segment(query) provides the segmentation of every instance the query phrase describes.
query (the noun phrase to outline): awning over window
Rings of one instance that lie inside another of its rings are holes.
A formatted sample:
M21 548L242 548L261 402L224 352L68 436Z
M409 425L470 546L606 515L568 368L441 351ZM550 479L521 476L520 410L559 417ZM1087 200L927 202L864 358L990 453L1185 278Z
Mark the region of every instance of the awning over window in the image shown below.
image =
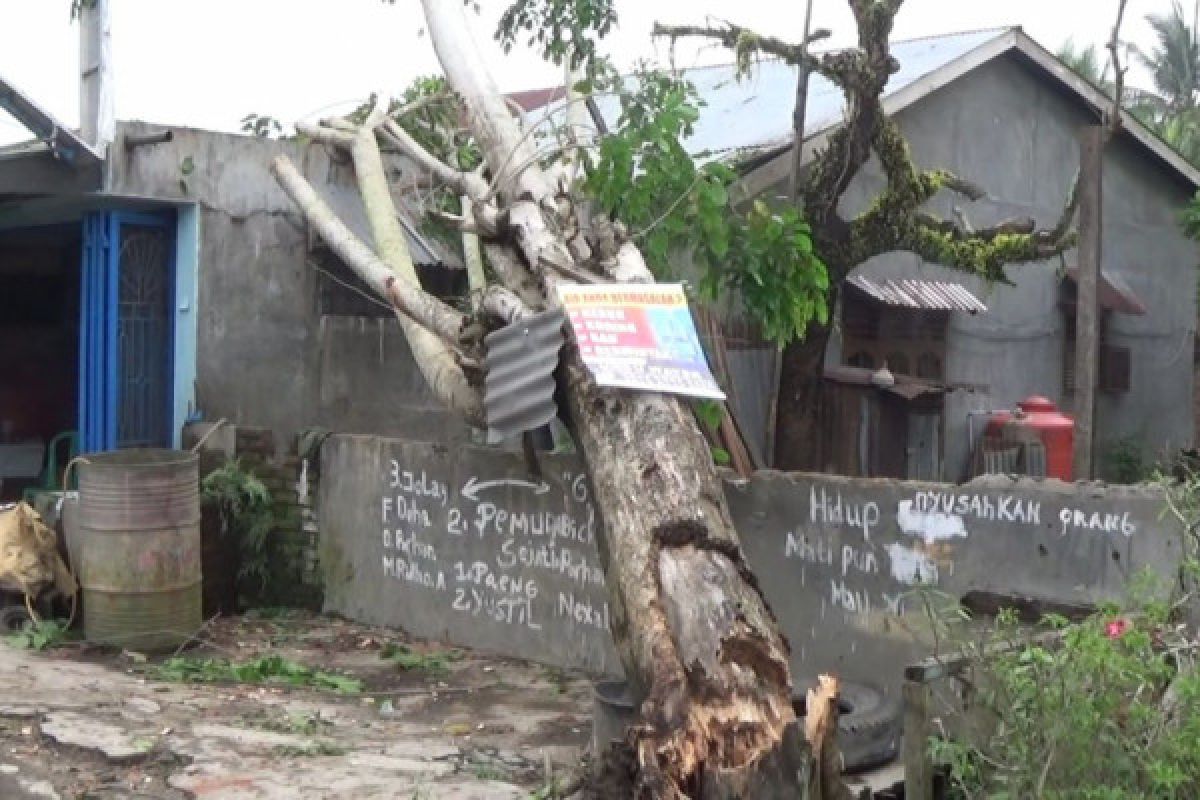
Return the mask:
M963 286L948 282L917 279L884 279L857 275L847 279L848 283L874 300L888 306L937 311L956 311L972 313L987 312L987 307Z
M1103 309L1130 315L1145 315L1148 311L1147 307L1119 275L1102 270L1097 282L1097 298L1099 306ZM1072 283L1072 291L1075 291L1078 272L1078 266L1071 266L1066 268L1066 276ZM1076 301L1072 295L1071 302Z

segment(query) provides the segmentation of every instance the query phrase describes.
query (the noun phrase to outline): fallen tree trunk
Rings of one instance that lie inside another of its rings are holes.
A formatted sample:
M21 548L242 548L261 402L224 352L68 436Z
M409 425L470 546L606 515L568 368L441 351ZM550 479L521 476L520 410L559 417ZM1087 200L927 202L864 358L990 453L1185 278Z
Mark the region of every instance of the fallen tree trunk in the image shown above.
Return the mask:
M606 757L609 796L655 798L809 798L813 761L793 708L788 646L745 561L708 445L688 407L672 396L597 387L573 344L566 345L558 374L564 417L584 457L603 530L598 546L611 597L614 640L629 681L642 701L640 721ZM653 280L637 248L628 239L617 241L600 257L587 242L565 236L588 211L572 195L565 171L542 170L542 157L495 87L469 36L462 4L423 0L429 33L451 86L466 102L468 124L482 152L490 181L441 165L412 138L373 112L361 126L340 119L305 130L312 137L352 153L378 257L336 221L300 175L282 160L273 167L277 177L316 229L363 279L397 308L413 349L438 350L454 381L441 380L443 400L476 420L479 394L466 382L466 354L479 352L483 329L539 309L559 306L558 289L567 283ZM465 197L465 225L474 216L493 270L504 285L483 290L478 316L464 316L426 296L416 284L379 159L377 134L429 169L432 178Z
M598 545L613 607L613 636L630 684L643 700L641 722L626 739L634 758L629 797L806 797L810 762L792 707L788 647L744 559L710 450L690 411L677 399L659 394L598 388L572 346L567 347L560 381L567 398L567 422L585 459L604 533ZM471 42L459 4L422 0L431 37L449 81L468 106L469 123L505 201L514 244L540 283L547 305L558 305L556 288L582 270L558 232L573 200L541 172L532 143L510 114ZM626 276L653 281L635 248L623 248L619 272Z

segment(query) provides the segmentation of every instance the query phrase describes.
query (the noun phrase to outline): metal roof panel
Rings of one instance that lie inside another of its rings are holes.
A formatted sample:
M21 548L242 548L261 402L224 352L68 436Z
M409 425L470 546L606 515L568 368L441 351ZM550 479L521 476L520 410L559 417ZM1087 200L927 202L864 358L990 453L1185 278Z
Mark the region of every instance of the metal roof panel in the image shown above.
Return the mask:
M966 288L950 282L908 278L900 279L875 278L862 275L855 275L847 279L848 283L878 302L891 306L925 310L956 311L971 313L987 312L987 307Z

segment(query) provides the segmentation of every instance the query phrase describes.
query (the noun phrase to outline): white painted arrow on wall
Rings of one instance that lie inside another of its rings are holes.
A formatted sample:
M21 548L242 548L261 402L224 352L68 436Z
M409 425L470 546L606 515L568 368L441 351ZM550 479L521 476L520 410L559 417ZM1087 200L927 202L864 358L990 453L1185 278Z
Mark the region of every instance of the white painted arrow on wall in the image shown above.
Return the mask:
M478 481L473 475L461 488L462 495L473 501L478 502L478 492L488 489L506 485L529 489L537 495L541 495L550 491L550 485L544 481L537 483L516 479L505 479L489 481Z

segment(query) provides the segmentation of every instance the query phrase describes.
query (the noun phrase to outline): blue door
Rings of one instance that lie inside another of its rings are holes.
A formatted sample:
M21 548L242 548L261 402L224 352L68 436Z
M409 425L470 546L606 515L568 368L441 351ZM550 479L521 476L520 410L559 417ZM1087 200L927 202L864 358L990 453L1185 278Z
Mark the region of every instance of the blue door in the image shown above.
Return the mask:
M97 212L86 215L83 224L83 274L82 279L79 424L84 453L123 448L169 446L172 436L173 271L174 236L172 216L123 212Z

